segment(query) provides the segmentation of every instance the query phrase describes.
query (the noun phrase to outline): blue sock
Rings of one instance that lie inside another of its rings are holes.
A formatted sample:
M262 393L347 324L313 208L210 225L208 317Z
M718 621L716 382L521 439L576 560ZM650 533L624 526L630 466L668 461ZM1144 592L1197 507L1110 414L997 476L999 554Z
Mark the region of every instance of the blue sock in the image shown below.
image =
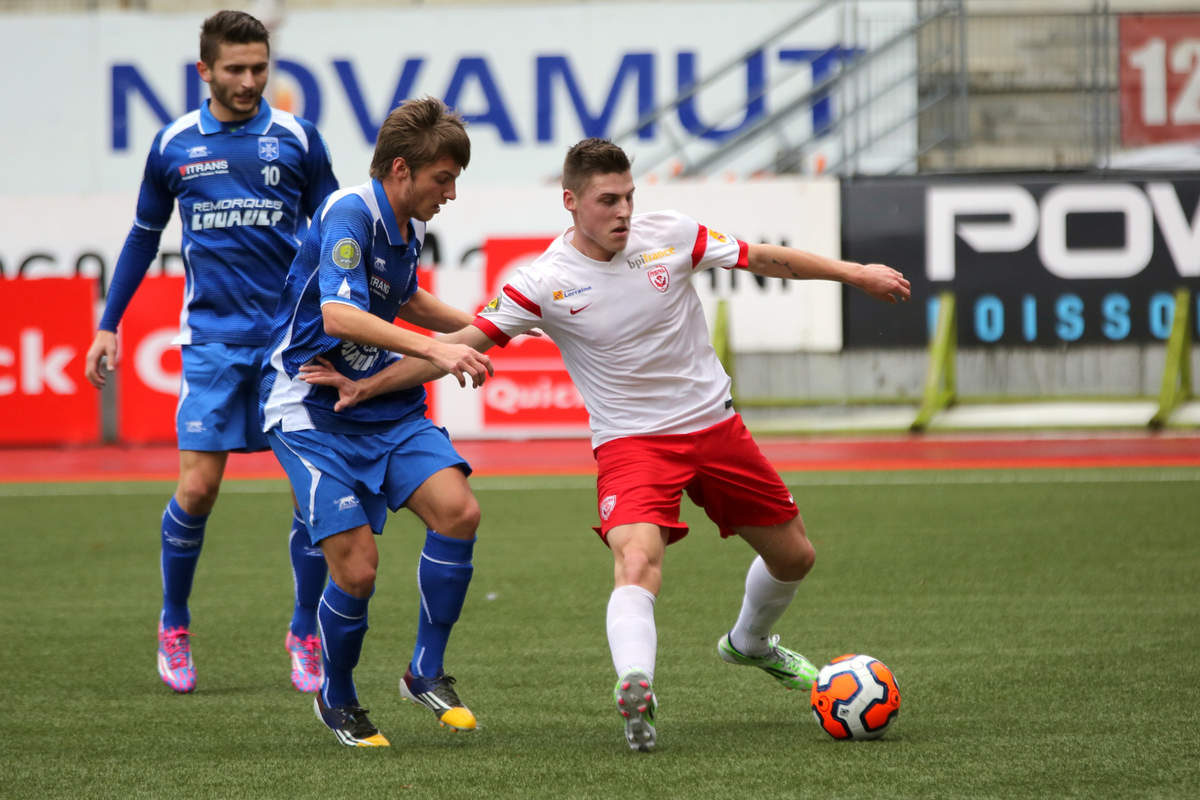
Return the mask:
M369 598L356 598L346 593L330 579L324 590L318 612L318 622L322 643L325 680L321 690L325 704L330 707L348 704L357 704L357 697L353 679L353 671L358 662L364 637L368 628L367 613Z
M427 530L427 537L418 565L418 587L420 603L416 643L411 664L413 674L425 677L435 677L443 673L443 659L451 631L460 614L473 572L472 556L475 539L464 540L443 536L432 530Z
M187 627L191 621L188 603L196 567L201 552L207 516L193 516L184 511L172 496L166 507L162 518L161 539L161 569L163 589L163 606L161 620L164 628Z
M299 513L294 511L289 542L290 557L295 589L295 603L290 629L295 636L302 638L315 634L317 625L317 610L326 582L327 566L320 547L312 545L307 528Z

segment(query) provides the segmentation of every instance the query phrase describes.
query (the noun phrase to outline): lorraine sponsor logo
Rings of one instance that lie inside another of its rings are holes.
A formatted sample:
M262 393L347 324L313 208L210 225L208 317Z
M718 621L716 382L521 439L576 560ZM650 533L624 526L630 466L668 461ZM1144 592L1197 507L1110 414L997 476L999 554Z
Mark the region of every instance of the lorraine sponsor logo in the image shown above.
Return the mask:
M480 312L482 314L487 314L498 311L500 306L500 296L495 297L483 307Z
M489 407L508 415L515 415L525 411L563 410L580 408L584 406L583 400L574 385L567 379L555 381L550 376L544 376L531 383L522 384L507 378L498 376L489 379L485 385L485 402Z
M593 287L588 286L584 287L579 287L556 290L553 291L552 296L553 300L557 301L569 298L591 291Z
M190 223L192 230L216 229L243 226L255 226L272 227L278 224L284 215L282 201L266 198L246 197L248 198L228 198L217 201L204 201L193 204L191 208Z
M204 161L194 162L178 166L179 172L183 180L187 181L197 178L214 175L224 175L229 173L229 163L227 159L212 159Z
M639 254L631 258L627 259L627 264L630 269L642 269L649 265L656 260L662 259L674 254L677 250L673 247L669 247L665 249Z
M612 494L605 497L602 501L599 508L599 513L602 519L603 520L607 521L615 507L617 499L617 494Z
M651 284L657 291L665 293L669 289L670 275L666 266L662 265L655 265L646 274Z
M709 237L719 242L724 243L728 241L728 237L724 234L713 229L709 229L708 232Z

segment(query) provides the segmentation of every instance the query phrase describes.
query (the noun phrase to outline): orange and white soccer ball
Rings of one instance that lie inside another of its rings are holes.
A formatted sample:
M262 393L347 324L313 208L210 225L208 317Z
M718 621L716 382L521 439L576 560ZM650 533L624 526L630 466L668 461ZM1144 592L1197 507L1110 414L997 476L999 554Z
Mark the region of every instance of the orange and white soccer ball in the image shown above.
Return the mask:
M820 669L811 691L811 708L817 722L832 738L862 740L879 738L898 715L901 699L895 677L887 666L868 655L848 654L835 659Z

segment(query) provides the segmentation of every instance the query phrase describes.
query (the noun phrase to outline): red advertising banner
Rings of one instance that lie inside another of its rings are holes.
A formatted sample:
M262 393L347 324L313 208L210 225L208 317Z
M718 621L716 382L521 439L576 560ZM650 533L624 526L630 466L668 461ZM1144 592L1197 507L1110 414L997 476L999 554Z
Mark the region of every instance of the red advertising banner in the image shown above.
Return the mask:
M123 318L120 327L120 355L118 405L118 432L120 440L127 443L172 443L176 441L175 418L181 375L180 347L171 343L179 331L179 319L185 282L184 277L149 277L143 280ZM417 274L420 287L432 291L432 270L422 268ZM426 386L431 406L435 385L431 383ZM399 325L428 334L426 330L397 321Z
M171 343L178 333L185 279L179 276L145 277L125 313L119 326L118 405L118 438L125 443L176 443L175 418L181 375L181 359L179 346Z
M583 401L563 365L558 349L548 337L519 336L503 348L489 350L497 374L485 383L483 422L487 429L515 427L528 429L549 428L572 428L586 430L588 420ZM514 270L540 256L553 237L529 238L488 238L482 246L486 263L486 298L496 298Z
M84 359L92 338L96 284L94 279L77 278L0 280L0 444L93 443L100 439L100 395L84 377Z
M1122 14L1119 22L1121 138L1124 146L1133 147L1178 140L1200 139L1200 14Z

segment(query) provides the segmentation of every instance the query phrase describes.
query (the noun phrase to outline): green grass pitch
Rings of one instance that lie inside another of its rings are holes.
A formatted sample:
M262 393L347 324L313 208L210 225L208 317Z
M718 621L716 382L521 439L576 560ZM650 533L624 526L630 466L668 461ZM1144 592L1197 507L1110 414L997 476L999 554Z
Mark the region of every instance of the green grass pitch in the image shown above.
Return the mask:
M481 719L481 731L456 735L438 727L429 711L401 702L395 685L411 652L415 618L415 562L424 531L408 511L392 517L380 542L381 568L357 682L360 698L394 746L376 750L343 749L312 715L311 700L290 688L283 639L290 613L291 583L285 547L289 497L282 482L230 482L211 519L191 605L199 690L192 696L173 695L154 669L155 622L160 600L157 527L170 484L0 484L0 694L0 798L801 798L1189 797L1200 787L1196 709L1200 707L1200 469L1091 470L788 474L818 552L817 565L779 626L784 641L820 663L844 652L868 652L894 669L904 698L899 718L881 742L835 743L812 721L806 694L785 692L764 674L719 661L714 645L736 616L750 550L738 540L721 541L699 511L684 502L693 533L670 551L658 606L659 751L648 756L627 751L611 700L612 672L603 628L612 561L593 532L594 490L586 477L473 480L484 511L473 584L446 661L464 699Z

